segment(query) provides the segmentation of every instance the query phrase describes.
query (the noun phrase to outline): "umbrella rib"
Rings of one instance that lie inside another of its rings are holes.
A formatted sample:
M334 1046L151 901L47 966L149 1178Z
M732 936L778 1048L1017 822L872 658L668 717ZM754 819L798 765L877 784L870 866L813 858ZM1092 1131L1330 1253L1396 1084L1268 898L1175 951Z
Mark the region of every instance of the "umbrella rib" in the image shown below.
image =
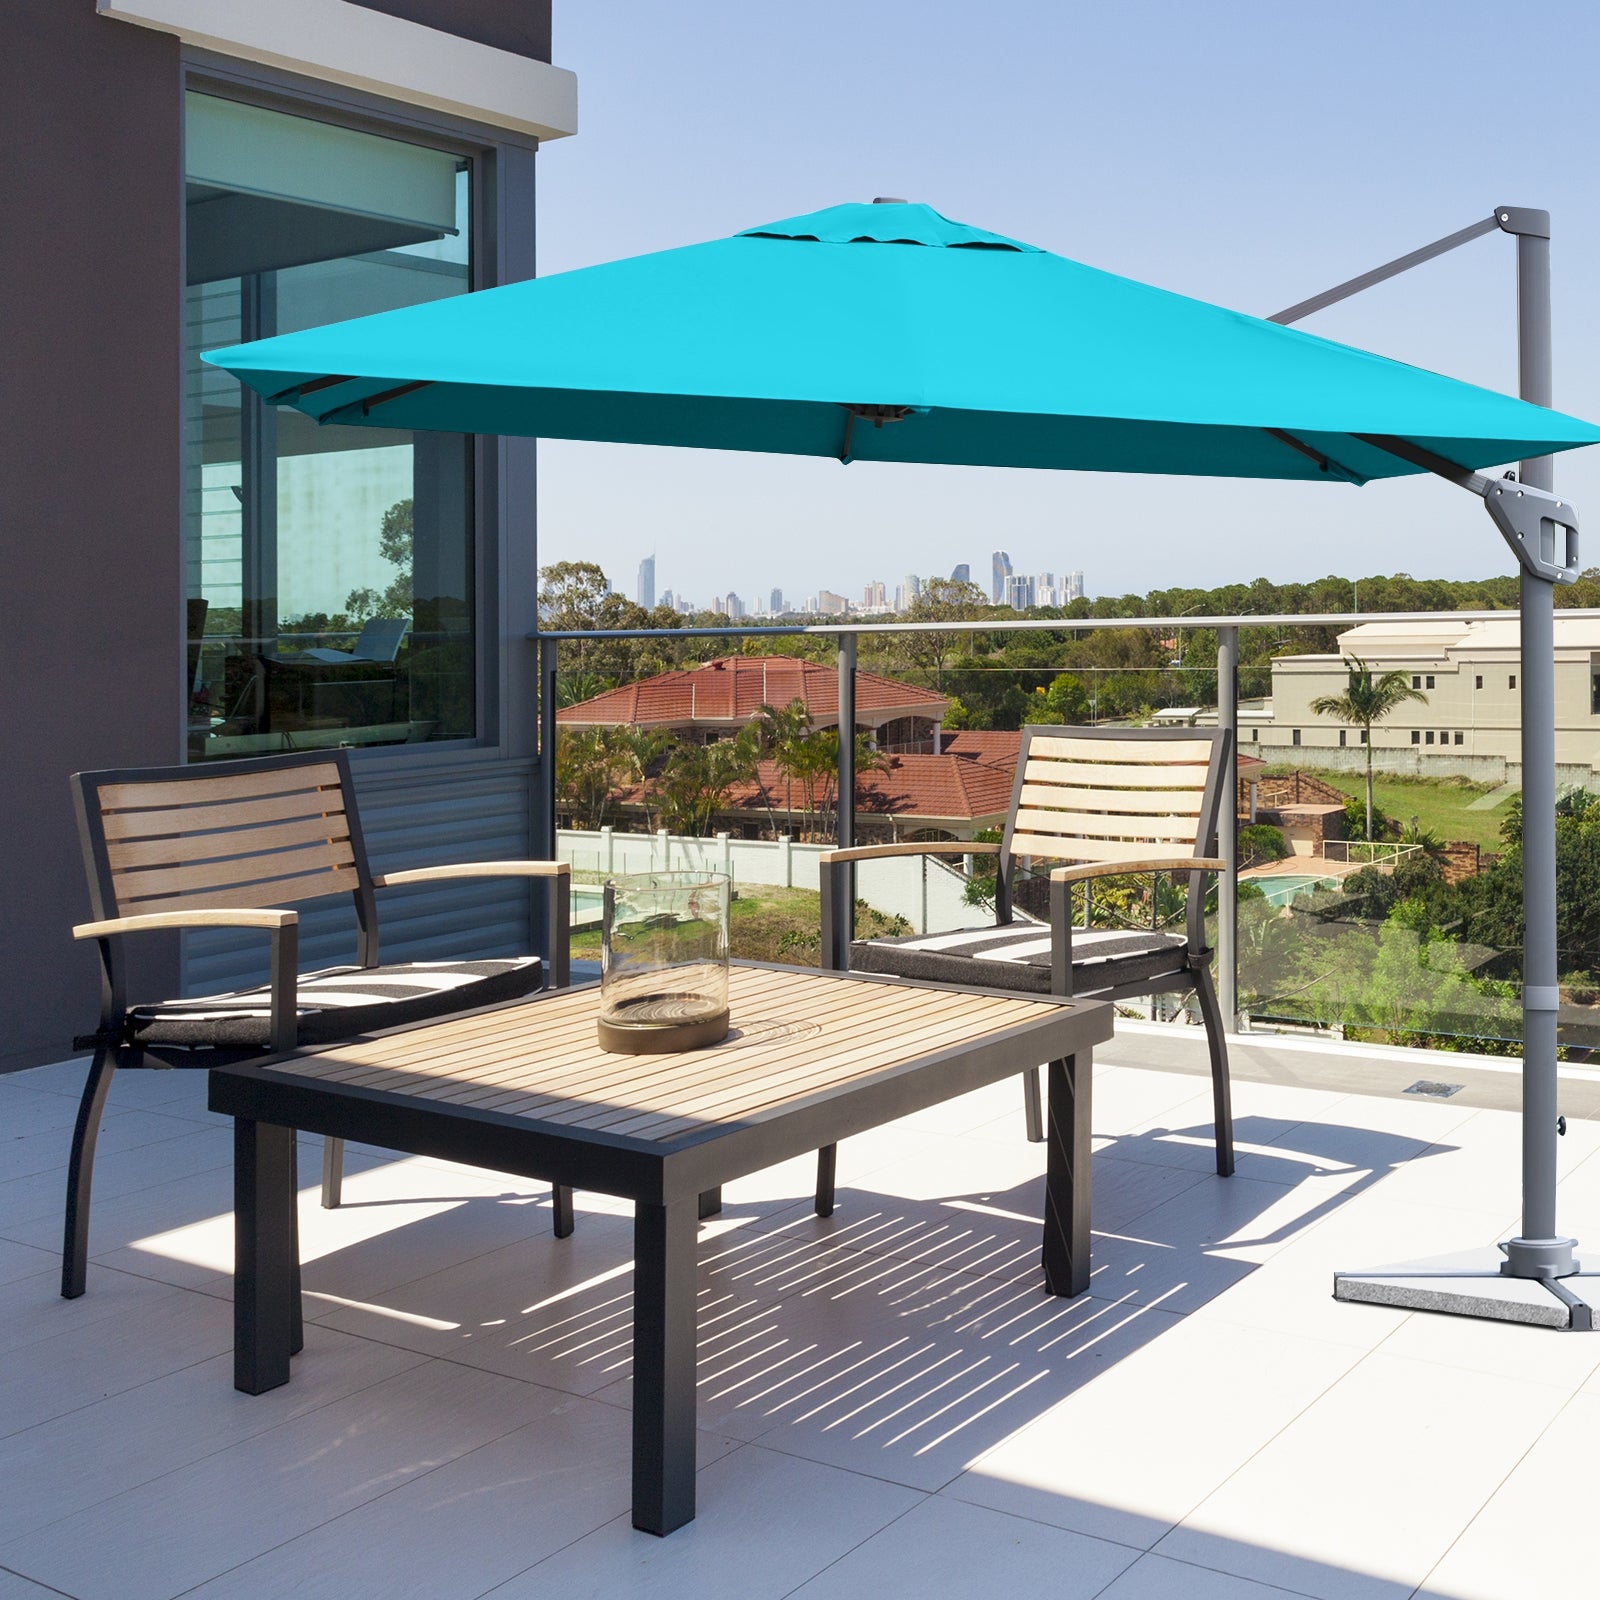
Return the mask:
M1264 428L1263 432L1315 462L1321 471L1338 475L1358 484L1366 481L1363 476L1286 431L1274 428Z
M367 398L360 402L362 412L365 416L378 407L433 384L434 380L417 380L397 386Z
M352 381L350 375L338 374L332 374L291 386L266 397L266 404L280 404L294 402L323 389Z

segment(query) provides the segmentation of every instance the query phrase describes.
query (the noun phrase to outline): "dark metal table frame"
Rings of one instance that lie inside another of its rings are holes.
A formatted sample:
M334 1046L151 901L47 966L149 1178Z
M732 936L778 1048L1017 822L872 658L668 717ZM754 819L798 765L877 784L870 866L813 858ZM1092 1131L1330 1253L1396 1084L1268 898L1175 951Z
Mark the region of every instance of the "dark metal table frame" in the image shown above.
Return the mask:
M210 1071L209 1108L235 1119L235 1388L256 1395L289 1382L291 1357L303 1344L296 1223L296 1129L632 1199L635 1205L633 1525L661 1536L692 1520L695 1512L697 1231L702 1198L731 1181L1048 1062L1046 1184L1042 1258L1047 1292L1071 1298L1089 1283L1092 1048L1112 1036L1110 1004L968 991L1038 1005L1037 1018L728 1124L701 1127L662 1141L615 1135L435 1100L296 1076L292 1066L320 1050ZM868 975L826 974L833 981L915 990L936 986ZM422 1025L390 1031L394 1037L416 1033ZM515 1003L540 1005L549 995Z

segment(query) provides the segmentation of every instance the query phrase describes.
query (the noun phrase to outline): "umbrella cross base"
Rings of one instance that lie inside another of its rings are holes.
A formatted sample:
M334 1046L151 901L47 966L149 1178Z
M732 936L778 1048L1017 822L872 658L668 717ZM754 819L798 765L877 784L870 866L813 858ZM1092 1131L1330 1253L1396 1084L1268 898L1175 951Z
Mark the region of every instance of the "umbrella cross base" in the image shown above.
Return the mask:
M1337 1272L1334 1276L1334 1299L1345 1302L1374 1304L1582 1332L1595 1331L1594 1301L1600 1301L1600 1270L1580 1271L1561 1279L1510 1277L1501 1272L1502 1250L1488 1249L1358 1271Z

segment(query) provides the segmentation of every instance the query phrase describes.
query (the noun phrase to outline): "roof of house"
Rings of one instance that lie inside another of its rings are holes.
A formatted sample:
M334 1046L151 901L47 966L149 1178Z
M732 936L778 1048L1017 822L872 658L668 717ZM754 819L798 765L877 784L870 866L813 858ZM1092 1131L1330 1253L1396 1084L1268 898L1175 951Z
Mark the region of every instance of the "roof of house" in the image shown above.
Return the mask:
M857 814L965 821L999 821L1009 807L1014 772L1001 766L949 755L909 754L890 757L888 772L869 770L858 774ZM723 809L753 812L798 810L802 802L800 785L786 780L773 762L761 762L755 780L734 786ZM640 803L640 792L635 786L617 796L624 805Z
M805 705L814 725L825 726L837 722L838 678L835 668L786 656L753 657L730 656L627 684L557 711L557 722L568 726L631 725L648 728L703 725L736 726L749 721L763 704L781 708L798 699ZM949 708L948 697L864 670L856 675L856 721L877 724L899 716L916 715L937 719Z
M1018 730L957 730L942 733L940 737L940 752L983 762L1002 764L1013 773L1020 753L1022 733Z

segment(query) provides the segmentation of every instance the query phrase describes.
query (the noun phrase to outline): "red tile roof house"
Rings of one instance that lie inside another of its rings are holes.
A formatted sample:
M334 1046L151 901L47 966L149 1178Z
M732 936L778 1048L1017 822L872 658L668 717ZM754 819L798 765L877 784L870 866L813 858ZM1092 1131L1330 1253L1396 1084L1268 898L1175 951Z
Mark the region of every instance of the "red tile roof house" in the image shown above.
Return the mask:
M864 841L933 837L970 838L981 829L1000 827L1009 805L1020 741L1019 733L939 733L939 721L951 702L936 693L875 674L858 672L856 722L888 756L889 770L861 772L857 788L858 833ZM627 685L557 711L558 724L569 729L622 725L669 729L683 737L707 740L728 736L748 723L763 703L782 708L797 699L805 704L816 729L838 726L837 675L832 668L787 657L728 657ZM798 785L784 778L772 762L762 762L753 781L733 788L715 826L748 837L770 832L774 819L781 830L798 832L805 824ZM642 791L631 788L615 798L624 815L643 816Z
M728 736L745 726L764 703L780 709L799 699L806 707L814 729L838 725L838 681L835 669L788 656L731 656L628 684L559 710L556 719L562 727L632 726L644 729L668 729L698 743ZM880 748L922 747L931 752L950 700L936 693L869 672L858 672L856 683L856 724Z

